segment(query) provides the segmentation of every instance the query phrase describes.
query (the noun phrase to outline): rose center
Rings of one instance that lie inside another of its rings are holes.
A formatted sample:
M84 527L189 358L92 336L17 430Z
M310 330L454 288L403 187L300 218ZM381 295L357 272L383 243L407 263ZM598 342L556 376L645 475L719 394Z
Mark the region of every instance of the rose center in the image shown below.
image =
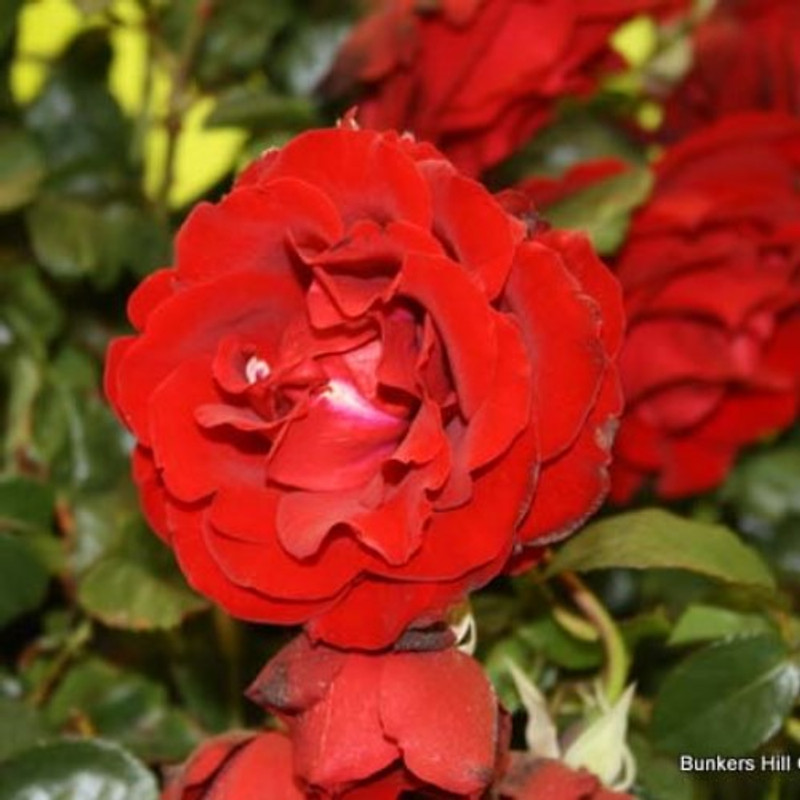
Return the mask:
M252 385L269 377L271 373L271 369L269 365L266 361L253 355L247 362L245 368L245 376L248 383Z

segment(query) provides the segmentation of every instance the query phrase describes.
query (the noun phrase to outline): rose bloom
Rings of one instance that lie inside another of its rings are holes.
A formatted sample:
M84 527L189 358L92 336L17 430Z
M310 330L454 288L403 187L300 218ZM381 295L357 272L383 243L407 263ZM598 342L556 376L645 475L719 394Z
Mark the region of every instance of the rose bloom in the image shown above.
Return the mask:
M480 185L463 177L433 148L394 134L343 128L305 132L279 151L269 151L241 175L230 194L217 204L203 203L192 212L177 236L175 266L152 274L131 297L128 313L137 332L111 344L106 371L106 394L135 437L134 475L150 525L171 546L190 583L240 619L285 624L309 623L311 636L350 647L380 648L394 641L407 627L433 624L460 598L546 543L569 533L597 508L607 490L609 449L621 402L613 359L621 341L620 289L581 235L537 232L510 214Z
M800 120L782 115L757 113L726 118L713 127L698 132L664 154L656 166L656 184L652 197L633 219L627 243L615 266L625 294L628 333L620 363L627 406L615 450L612 494L618 501L626 500L644 482L653 478L658 495L670 499L714 488L724 479L740 448L788 427L797 416L800 391L800 126Z
M204 742L182 767L170 771L161 800L324 800L332 795L312 789L294 776L292 744L286 733L273 731L264 733L238 732L224 734ZM405 792L414 792L416 797L454 799L460 796L437 790L415 778L400 767L391 768L333 795L343 800L396 800Z
M800 115L800 4L795 0L720 0L714 11L694 32L694 63L688 75L669 97L666 104L666 117L663 133L669 139L707 125L725 114L751 110L774 110Z
M218 736L206 741L194 752L183 766L170 772L160 800L262 800L267 796L272 800L305 800L306 796L293 776L291 743L285 734L277 732L260 733L237 731ZM269 787L269 795L265 794L265 787Z
M602 76L625 67L622 58L610 47L610 37L619 26L640 12L672 17L687 7L687 0L440 0L382 0L345 43L323 89L336 96L360 86L364 93L359 98L363 125L408 130L436 144L464 173L475 176L510 155L551 119L559 99L592 94Z
M395 794L385 793L386 798L397 798L403 789L456 798L481 798L505 768L511 725L479 663L452 647L428 651L394 651L372 654L340 651L321 644L314 645L302 634L270 661L248 691L249 697L281 717L288 726L293 747L294 774L310 792L326 796L362 797L366 800L380 796L375 787L393 787ZM408 640L403 646L427 644Z
M504 800L635 800L631 795L610 790L603 786L598 778L585 770L574 770L557 761L545 759L531 759L520 754L514 754L515 758L511 768L500 786L500 797Z

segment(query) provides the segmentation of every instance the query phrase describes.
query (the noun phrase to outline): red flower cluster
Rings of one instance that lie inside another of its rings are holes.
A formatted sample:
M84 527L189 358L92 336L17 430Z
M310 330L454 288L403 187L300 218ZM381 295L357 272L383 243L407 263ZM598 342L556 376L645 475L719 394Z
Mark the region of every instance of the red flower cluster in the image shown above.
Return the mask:
M612 360L620 344L622 320L617 286L581 235L547 233L531 237L523 221L511 217L481 185L463 177L433 148L394 134L343 129L308 132L251 165L222 203L196 207L179 233L175 266L151 275L132 296L128 312L139 333L116 341L109 352L106 393L137 439L135 476L149 521L172 547L191 584L240 618L288 624L307 622L311 636L347 647L381 648L390 644L409 626L435 623L453 603L500 572L511 556L568 533L599 505L606 491L608 452L620 401Z
M616 446L612 492L617 500L626 500L649 476L657 479L656 489L662 497L676 497L712 488L724 479L739 448L787 427L797 415L800 396L800 182L800 120L776 114L730 116L713 127L698 132L667 152L656 166L657 183L651 200L634 218L627 242L615 267L624 290L629 326L621 363L627 408Z
M452 648L433 652L392 652L381 655L349 653L310 643L303 635L283 650L264 670L250 690L251 697L288 721L290 736L275 732L258 734L236 733L208 741L169 782L162 800L214 800L228 797L237 800L260 800L267 785L272 800L337 797L352 800L394 800L407 790L418 796L478 799L496 779L505 763L509 730L489 682L476 662Z
M584 96L594 91L601 76L623 66L620 58L610 47L610 37L616 28L639 12L670 16L687 8L687 0L443 0L423 3L416 0L383 0L374 14L359 25L342 50L327 83L328 91L337 95L357 84L365 85L366 93L360 100L364 125L409 131L439 146L464 173L474 176L510 155L548 122L558 101L566 96Z
M800 4L795 0L720 0L712 14L694 33L694 62L691 72L667 100L664 136L671 138L694 130L730 113L753 110L780 111L800 115Z
M313 645L302 635L269 662L248 692L249 697L281 717L288 726L294 747L295 776L310 790L337 797L352 786L366 787L379 778L381 783L390 778L392 785L408 790L429 787L463 798L480 798L504 767L509 731L492 688L478 663L453 648L423 652L388 652L380 655L338 651L323 645Z

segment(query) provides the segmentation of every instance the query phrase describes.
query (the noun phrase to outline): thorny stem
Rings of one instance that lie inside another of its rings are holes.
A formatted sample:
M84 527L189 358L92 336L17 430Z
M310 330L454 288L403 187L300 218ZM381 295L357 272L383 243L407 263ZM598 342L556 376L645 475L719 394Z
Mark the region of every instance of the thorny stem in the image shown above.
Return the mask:
M172 76L172 84L165 121L166 135L166 149L163 175L157 196L157 206L162 217L167 217L169 198L174 178L178 141L182 125L182 116L185 109L187 93L191 77L206 31L208 23L213 14L217 0L198 0L194 13L185 37L181 53Z
M630 664L630 659L623 638L613 619L599 600L575 573L566 572L559 575L560 580L570 594L572 600L598 632L605 654L604 687L609 704L613 704L621 695L626 685Z

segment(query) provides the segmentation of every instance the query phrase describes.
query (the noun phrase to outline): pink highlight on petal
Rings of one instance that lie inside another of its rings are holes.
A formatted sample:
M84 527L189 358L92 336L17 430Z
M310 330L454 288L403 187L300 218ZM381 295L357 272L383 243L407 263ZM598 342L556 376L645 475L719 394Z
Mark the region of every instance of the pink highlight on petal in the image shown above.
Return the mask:
M381 410L372 404L362 395L358 391L354 385L342 379L332 378L320 394L320 397L337 411L349 417L353 417L371 427L380 427L386 425L396 426L400 420L396 417Z
M734 366L744 378L753 374L760 364L764 344L773 334L775 326L774 315L764 312L752 316L746 324L745 328L734 335L731 344L731 353Z

